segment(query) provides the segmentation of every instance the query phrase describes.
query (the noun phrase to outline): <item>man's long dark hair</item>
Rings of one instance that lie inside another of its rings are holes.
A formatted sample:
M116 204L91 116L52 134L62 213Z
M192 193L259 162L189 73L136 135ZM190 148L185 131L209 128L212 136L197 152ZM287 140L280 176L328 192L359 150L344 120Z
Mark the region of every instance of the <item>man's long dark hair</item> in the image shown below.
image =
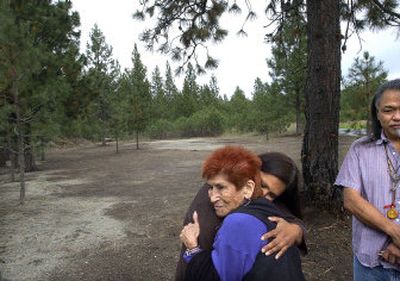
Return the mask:
M290 212L298 218L302 218L302 214L300 200L299 191L301 183L300 173L296 165L293 160L289 157L282 153L276 152L270 152L259 155L262 162L261 171L275 176L281 180L286 184L286 188L284 192L273 201L278 202L286 206Z
M381 85L377 90L372 100L370 108L371 112L371 117L370 124L371 132L369 132L371 139L376 140L381 138L381 132L382 128L377 116L378 110L378 106L381 98L384 92L388 90L396 90L400 91L400 79L396 79L387 82Z

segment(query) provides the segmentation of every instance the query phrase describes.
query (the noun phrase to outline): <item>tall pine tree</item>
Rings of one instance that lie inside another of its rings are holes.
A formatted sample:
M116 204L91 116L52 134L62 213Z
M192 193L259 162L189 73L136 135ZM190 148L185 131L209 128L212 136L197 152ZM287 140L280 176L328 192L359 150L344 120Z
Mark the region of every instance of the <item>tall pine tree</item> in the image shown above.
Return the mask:
M111 116L111 101L114 90L113 88L116 77L115 76L115 67L116 63L112 57L112 47L106 43L105 37L97 25L95 25L90 34L90 41L87 45L87 50L86 54L87 60L87 69L86 76L89 82L90 88L94 97L91 103L91 115L89 120L92 125L97 125L96 128L98 129L103 146L106 144L106 137L110 130L109 123Z
M151 118L151 103L152 99L151 95L150 84L146 77L146 73L147 71L141 60L140 54L135 43L135 45L132 54L133 69L126 71L121 85L126 105L126 115L127 129L130 134L134 133L136 140L136 148L139 149L139 135L143 133Z

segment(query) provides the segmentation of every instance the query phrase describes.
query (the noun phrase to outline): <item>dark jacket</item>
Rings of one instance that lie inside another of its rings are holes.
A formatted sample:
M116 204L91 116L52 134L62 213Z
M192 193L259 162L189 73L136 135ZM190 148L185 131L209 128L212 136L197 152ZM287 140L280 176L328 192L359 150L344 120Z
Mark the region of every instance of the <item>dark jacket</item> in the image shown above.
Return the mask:
M302 272L300 256L297 247L292 246L287 251L284 256L277 260L272 256L266 256L260 252L257 256L252 268L244 277L243 280L249 281L264 280L268 277L268 281L305 281L304 276ZM219 280L218 274L213 264L211 256L211 251L207 250L193 257L186 269L185 281L210 280ZM270 216L278 216L287 219L285 215L272 203L264 198L259 198L261 199L254 200L249 204L245 206L242 206L232 212L233 213L245 213L254 216L266 224L268 230L275 228L275 224L267 219Z
M192 216L194 211L198 211L200 228L199 244L202 249L211 251L215 235L222 220L216 216L215 211L208 197L208 185L203 185L193 200L185 216L183 225L185 225L192 221ZM175 276L175 281L184 281L186 266L182 258L185 248L182 244L181 251L177 265ZM277 205L279 209L285 216L288 222L297 224L304 229L305 229L304 223L299 219L289 213L285 207ZM303 253L307 253L307 247L303 238L303 241L299 248Z

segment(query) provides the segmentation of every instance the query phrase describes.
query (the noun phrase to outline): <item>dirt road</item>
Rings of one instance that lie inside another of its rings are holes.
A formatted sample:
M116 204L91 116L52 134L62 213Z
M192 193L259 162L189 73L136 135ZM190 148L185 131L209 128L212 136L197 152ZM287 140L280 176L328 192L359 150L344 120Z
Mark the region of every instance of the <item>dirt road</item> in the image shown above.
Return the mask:
M268 151L280 151L286 153L300 163L301 137L287 137L275 138L268 141L257 137L225 138L146 142L139 151L135 149L135 144L125 143L120 148L120 154L115 154L113 145L105 147L94 145L52 151L45 162L39 164L40 171L28 174L26 205L18 205L18 184L8 182L8 176L1 170L0 181L0 271L4 280L22 281L39 280L172 280L180 246L178 236L183 215L197 189L201 186L200 169L202 161L211 150L226 144L240 144L258 153ZM350 225L348 220L339 221L324 212L306 210L307 238L310 254L302 260L307 280L351 280L351 256ZM346 150L352 139L345 138L341 147Z

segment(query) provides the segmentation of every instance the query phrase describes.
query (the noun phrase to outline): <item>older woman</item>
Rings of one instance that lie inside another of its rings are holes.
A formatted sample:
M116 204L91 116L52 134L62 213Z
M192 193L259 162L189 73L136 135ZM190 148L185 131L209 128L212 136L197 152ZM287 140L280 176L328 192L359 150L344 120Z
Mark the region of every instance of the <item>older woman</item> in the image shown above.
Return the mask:
M272 257L261 254L260 250L267 243L259 238L275 226L266 218L270 216L285 217L270 201L263 197L263 193L259 171L261 163L260 159L254 154L240 147L225 147L215 151L205 162L203 168L203 177L207 180L210 201L214 208L216 215L224 220L215 237L212 252L200 248L198 240L200 230L199 221L201 217L193 216L194 223L187 224L182 231L180 237L187 249L184 255L184 259L188 264L186 272L186 280L258 280L268 277L268 280L304 280L298 251L295 247L290 247L284 257L278 260Z
M302 253L307 253L307 249L304 238L305 226L301 220L302 216L299 197L299 190L301 187L300 173L294 161L289 157L282 153L276 152L269 152L259 155L262 162L261 167L261 186L265 196L269 199L274 201L274 204L285 214L285 218L274 216L268 218L277 224L277 227L264 234L263 239L268 239L269 243L263 247L262 251L269 255L276 253L275 258L281 258L289 248L294 245L298 246ZM193 200L185 216L183 226L193 221L192 216L195 209L201 218L199 222L201 231L199 237L199 245L202 249L211 250L216 232L223 219L216 216L213 206L208 197L208 186L205 184L199 191ZM176 268L175 281L181 281L185 279L186 265L181 255ZM183 244L181 252L183 254L186 248Z

